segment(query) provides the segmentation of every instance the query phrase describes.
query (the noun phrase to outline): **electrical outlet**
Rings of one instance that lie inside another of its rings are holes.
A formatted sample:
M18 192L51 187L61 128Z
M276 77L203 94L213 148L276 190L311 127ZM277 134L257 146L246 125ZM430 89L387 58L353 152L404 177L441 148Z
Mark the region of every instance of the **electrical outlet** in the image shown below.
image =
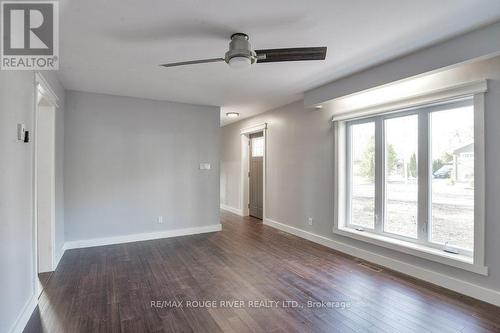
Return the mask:
M310 216L307 220L307 224L309 225L313 225L313 218L311 217Z
M157 221L159 224L163 224L163 216L158 216Z
M209 163L200 163L199 168L201 170L210 170L211 168L211 164Z

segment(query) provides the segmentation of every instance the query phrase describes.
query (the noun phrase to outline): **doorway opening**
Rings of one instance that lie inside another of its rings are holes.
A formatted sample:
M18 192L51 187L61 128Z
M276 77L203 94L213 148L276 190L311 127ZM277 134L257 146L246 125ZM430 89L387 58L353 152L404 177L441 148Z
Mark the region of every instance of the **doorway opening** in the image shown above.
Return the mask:
M263 132L258 132L256 133L250 134L249 139L250 144L249 155L249 205L248 203L249 211L249 215L262 220L263 218L263 167L264 145L264 141Z
M55 269L56 264L55 249L55 136L56 126L55 119L57 103L54 95L41 76L37 75L35 94L34 135L34 196L35 248L35 266L38 277L36 284L37 296L39 297L49 280L52 273Z
M241 204L243 216L251 216L264 221L266 216L265 211L266 195L266 136L267 124L262 124L241 130L242 165L241 176Z

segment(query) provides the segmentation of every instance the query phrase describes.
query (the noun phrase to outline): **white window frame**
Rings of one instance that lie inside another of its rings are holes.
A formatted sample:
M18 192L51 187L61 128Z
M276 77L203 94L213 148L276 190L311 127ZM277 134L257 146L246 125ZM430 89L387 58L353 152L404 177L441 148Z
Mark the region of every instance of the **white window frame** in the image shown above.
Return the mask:
M487 82L484 80L442 89L384 105L350 111L334 118L335 146L335 215L333 232L338 234L426 259L484 275L488 275L488 269L484 264L484 230L485 216L484 203L485 199L484 156L484 94L487 90ZM451 101L471 97L474 109L474 159L475 176L474 207L474 248L473 253L463 250L456 254L442 251L444 246L427 241L430 205L429 151L429 135L419 135L421 131L428 134L429 114L442 108ZM382 229L382 214L384 187L384 169L380 167L384 165L385 140L383 130L383 123L386 118L417 114L419 118L418 155L419 166L418 171L418 239L386 233ZM376 162L375 174L375 228L371 230L357 230L359 226L349 224L350 205L349 162L349 126L354 124L375 121Z

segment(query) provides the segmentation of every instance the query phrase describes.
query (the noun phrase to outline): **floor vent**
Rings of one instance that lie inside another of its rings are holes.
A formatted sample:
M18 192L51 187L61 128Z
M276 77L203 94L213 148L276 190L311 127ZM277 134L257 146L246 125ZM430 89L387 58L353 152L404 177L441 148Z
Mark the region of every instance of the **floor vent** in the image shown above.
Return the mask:
M382 268L378 266L374 265L370 263L361 261L361 262L358 263L359 265L369 269L376 272L381 272L382 270Z

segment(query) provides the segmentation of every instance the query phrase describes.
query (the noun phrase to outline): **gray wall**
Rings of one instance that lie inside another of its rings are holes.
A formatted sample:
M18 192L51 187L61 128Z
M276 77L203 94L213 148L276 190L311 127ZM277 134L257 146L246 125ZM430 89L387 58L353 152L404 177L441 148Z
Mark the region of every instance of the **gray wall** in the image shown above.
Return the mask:
M36 275L34 271L34 246L32 177L33 173L33 141L28 144L17 142L17 123L24 123L27 129L33 133L34 98L34 74L30 71L0 71L0 255L0 266L2 270L0 277L0 332L6 332L12 327L25 306L34 296L34 286ZM60 86L54 73L43 74L53 87L60 100L60 107L57 111L56 118L57 127L56 138L56 148L57 172L62 171L62 123L64 104L64 92ZM57 180L56 253L60 254L64 240L62 235L64 222L62 184L62 174Z
M486 264L490 270L489 276L483 276L400 253L387 249L333 234L333 191L334 187L333 170L334 163L333 152L333 132L331 126L332 108L317 110L305 109L302 101L223 127L222 135L221 180L221 204L239 209L240 177L240 129L265 122L268 122L267 163L267 195L266 200L267 218L291 226L375 253L492 289L500 291L500 223L500 206L498 200L500 185L500 157L498 146L500 139L500 59L496 58L491 60L458 68L435 77L435 84L444 86L454 83L484 78L489 78L489 90L485 97L486 145ZM307 217L314 217L314 224L310 227L306 222Z
M24 144L17 141L16 124L21 121L26 124L27 128L32 128L33 105L34 101L33 74L28 72L0 71L0 237L0 266L2 270L0 277L0 293L2 297L0 305L0 332L7 332L26 303L32 296L34 292L33 285L34 274L33 257L32 194L32 144Z
M219 108L98 94L70 91L66 93L64 186L65 198L65 231L66 241L79 240L219 224ZM211 170L198 170L201 162L211 163ZM164 224L159 224L156 218L164 215Z

